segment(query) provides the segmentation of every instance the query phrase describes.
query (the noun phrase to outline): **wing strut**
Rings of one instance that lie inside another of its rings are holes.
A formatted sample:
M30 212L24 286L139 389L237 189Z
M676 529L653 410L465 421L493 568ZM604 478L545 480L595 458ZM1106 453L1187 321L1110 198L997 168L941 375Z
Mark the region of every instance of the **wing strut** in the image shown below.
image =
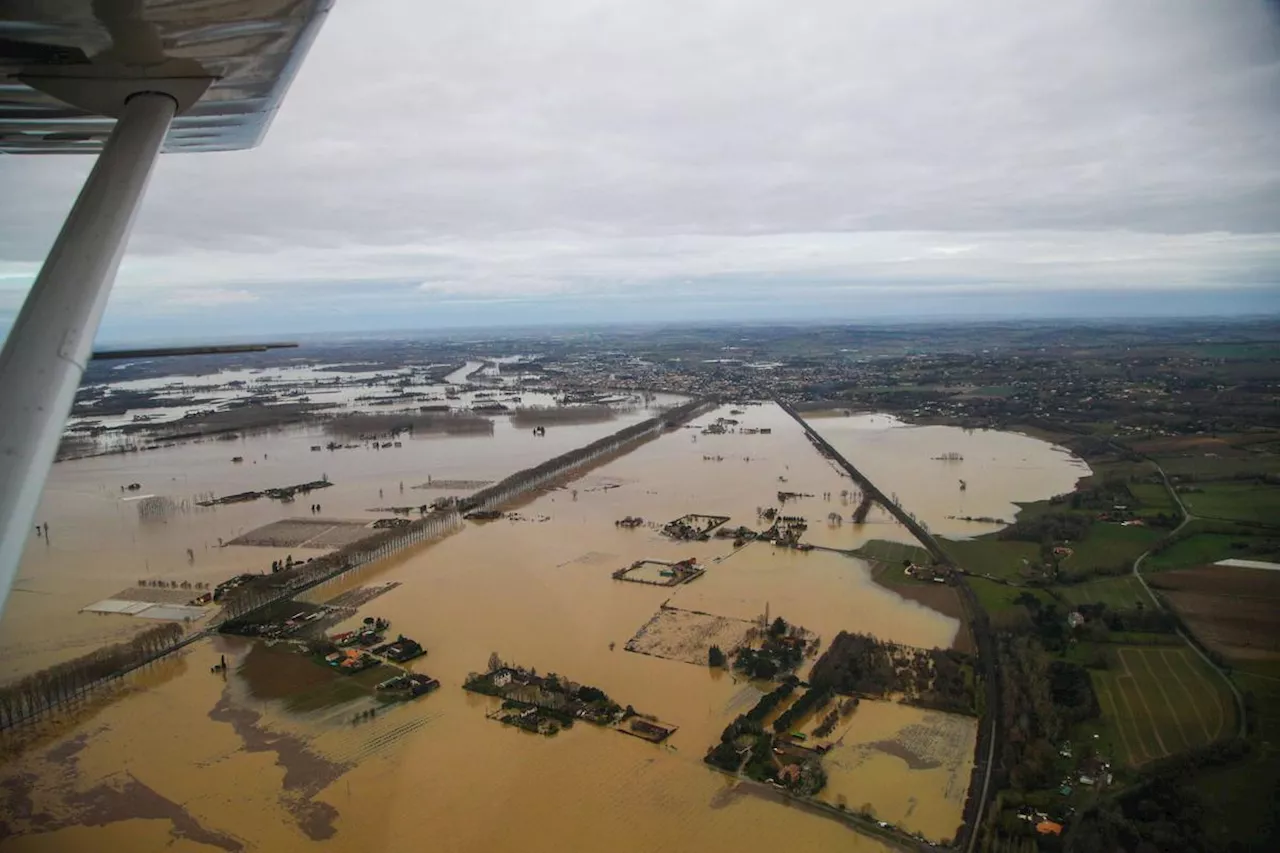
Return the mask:
M62 228L0 352L0 614L5 604L32 527L39 499L84 370L139 203L178 104L173 96L143 89L127 98L106 144Z

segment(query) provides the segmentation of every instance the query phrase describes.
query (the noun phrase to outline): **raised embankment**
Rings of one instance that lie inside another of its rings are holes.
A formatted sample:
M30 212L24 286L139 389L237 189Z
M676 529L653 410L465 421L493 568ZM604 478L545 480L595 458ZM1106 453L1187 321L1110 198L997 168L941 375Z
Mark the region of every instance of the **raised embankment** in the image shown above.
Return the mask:
M283 588L277 582L266 596L249 593L241 596L246 602L227 614L227 618L241 618L273 602L335 580L350 571L383 559L428 540L435 539L461 528L466 513L493 510L539 488L589 467L604 457L630 451L638 444L686 422L714 405L710 400L694 400L577 449L562 454L536 466L519 471L459 501L455 508L434 511L401 527L381 532L292 570L294 574Z
M514 474L459 501L456 507L431 512L400 527L378 532L336 551L280 574L264 577L262 588L243 590L225 614L227 619L242 618L271 603L335 580L350 571L387 558L423 542L438 538L461 528L465 513L492 510L531 491L588 467L603 457L631 450L639 443L661 433L665 429L685 422L712 405L708 400L695 400L591 443Z
M955 840L955 848L971 851L974 847L990 793L991 782L1000 722L1000 694L996 661L995 639L985 612L963 576L955 574L955 586L962 599L978 651L978 667L983 679L985 704L983 723L979 730L975 752L975 764L963 815L963 830ZM795 408L781 399L776 399L777 404L801 426L810 440L821 453L842 468L862 489L864 494L883 507L908 529L940 565L951 566L951 560L934 537L899 505L886 498L885 494L838 451L809 425Z
M807 436L820 452L844 469L855 482L862 488L864 495L882 506L910 531L930 553L937 563L950 565L950 560L939 544L930 533L903 509L892 501L860 471L813 429L791 405L780 399L776 399L777 404L803 428Z
M667 429L680 426L713 407L715 402L708 399L697 399L667 411L659 416L625 428L611 435L527 469L518 472L493 485L479 491L460 503L460 508L465 512L491 510L515 499L526 493L588 466L603 457L631 450L638 444L660 434Z

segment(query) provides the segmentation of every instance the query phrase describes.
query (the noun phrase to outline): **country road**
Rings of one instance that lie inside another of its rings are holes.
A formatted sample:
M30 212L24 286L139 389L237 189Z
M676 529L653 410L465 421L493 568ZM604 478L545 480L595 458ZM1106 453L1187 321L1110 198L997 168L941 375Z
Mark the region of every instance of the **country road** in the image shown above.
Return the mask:
M1230 677L1202 650L1200 646L1179 627L1175 627L1175 632L1189 647L1223 679L1233 695L1237 713L1237 737L1242 739L1246 737L1246 725L1244 699ZM1160 475L1167 491L1170 495L1182 516L1182 522L1160 542L1166 541L1180 532L1192 521L1198 518L1187 510L1176 490L1172 485L1162 467L1154 460L1147 458ZM1151 548L1135 559L1132 571L1149 597L1158 609L1168 612L1163 602L1151 589L1141 571L1142 564L1151 553Z

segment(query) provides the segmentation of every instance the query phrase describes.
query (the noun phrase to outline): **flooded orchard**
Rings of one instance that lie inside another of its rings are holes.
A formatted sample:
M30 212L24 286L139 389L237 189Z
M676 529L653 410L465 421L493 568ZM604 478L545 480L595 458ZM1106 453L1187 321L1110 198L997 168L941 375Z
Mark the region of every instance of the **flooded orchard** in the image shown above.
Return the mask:
M822 649L841 630L863 632L906 646L947 648L957 637L958 622L872 583L866 564L845 552L870 539L908 539L907 532L876 509L864 525L850 522L857 486L812 448L798 425L774 405L716 410L560 485L517 501L500 520L469 522L458 532L348 573L305 594L307 603L367 599L328 631L349 632L375 616L428 649L404 668L439 679L439 688L412 701L380 706L365 688L379 672L341 675L286 643L222 636L200 641L129 678L119 692L24 734L38 741L8 759L1 780L0 850L201 849L469 850L662 849L889 849L841 822L837 809L860 810L932 839L951 838L959 825L973 757L976 718L869 700L841 719L825 763L830 815L704 765L702 758L728 723L754 705L769 685L706 664L708 645L756 631L766 613L818 636ZM486 482L625 426L616 422L549 429L545 439L497 430L492 438L418 438L400 449L311 453L311 437L284 433L245 439L234 469L223 442L186 445L132 457L107 457L57 465L42 509L52 541L32 543L2 633L12 676L134 629L131 616L78 614L79 607L136 584L140 575L215 582L281 558L291 549L218 545L268 522L310 514L307 503L319 501L327 518L371 520L402 500L400 491L433 479ZM490 720L501 701L460 688L494 656L591 686L678 729L659 745L584 721L547 738ZM121 482L181 483L181 493L227 492L316 479L323 472L335 483L296 505L260 501L176 512L162 520L143 520L120 499ZM887 443L874 450L842 444L822 420L817 426L876 481L940 530L931 513L956 514L949 503L927 501L934 443ZM761 511L779 507L779 491L789 495L779 512L808 519L805 551L731 537L679 542L662 533L662 525L688 514L727 517L724 529L767 527ZM1070 459L1041 444L1035 471L989 484L992 504L1049 495L1080 475ZM666 566L693 558L703 573L672 586L660 571L643 584L613 577L640 560ZM989 434L984 445L1008 460L1030 452L1027 439ZM705 429L719 417L737 421L722 432ZM324 552L294 546L294 560Z

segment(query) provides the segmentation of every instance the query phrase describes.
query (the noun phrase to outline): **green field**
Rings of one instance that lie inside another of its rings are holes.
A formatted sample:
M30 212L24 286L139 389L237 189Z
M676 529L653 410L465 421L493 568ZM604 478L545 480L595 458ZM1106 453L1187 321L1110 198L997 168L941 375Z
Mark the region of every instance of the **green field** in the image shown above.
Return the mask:
M1180 476L1188 476L1197 480L1220 480L1240 474L1247 475L1256 475L1266 473L1280 473L1280 455L1269 453L1244 456L1228 457L1216 457L1199 454L1177 455L1162 455L1155 457L1169 477Z
M1022 578L1022 569L1026 563L1035 564L1039 562L1040 547L1034 543L1011 540L1001 540L990 536L967 540L939 540L946 553L961 567L972 573L983 574L1014 580Z
M1095 523L1090 528L1087 537L1070 545L1074 554L1060 561L1060 570L1078 574L1092 574L1102 570L1131 567L1134 560L1164 536L1167 532L1143 526L1123 526L1111 523Z
M897 566L901 566L904 560L909 560L919 565L926 566L932 564L932 558L928 551L920 546L885 540L876 539L864 543L860 548L856 549L854 553L864 558L877 560Z
M1129 490L1139 502L1142 515L1152 515L1158 513L1176 513L1176 506L1168 491L1162 484L1154 483L1137 483L1129 485Z
M1129 569L1137 558L1168 532L1140 526L1127 527L1110 523L1096 523L1090 526L1088 534L1083 540L1069 543L1073 553L1059 562L1061 571L1079 575L1097 574ZM1040 546L1036 543L998 538L989 535L969 540L940 540L943 548L959 566L974 574L987 575L1016 581L1025 578L1024 567L1040 563Z
M1136 602L1141 602L1143 607L1150 607L1154 604L1140 582L1132 574L1118 577L1092 581L1079 584L1056 587L1055 590L1069 605L1076 606L1083 604L1102 603L1112 610L1123 610L1134 609Z
M985 579L970 576L966 581L974 592L984 610L991 615L1015 608L1014 599L1025 593L1029 593L1047 604L1053 603L1053 597L1045 589L1010 586Z
M1180 495L1190 513L1199 516L1276 525L1280 523L1280 488L1257 483L1224 482L1220 483L1206 483L1196 487L1203 490Z
M1159 554L1153 554L1144 561L1143 571L1192 567L1213 563L1219 560L1231 558L1269 560L1280 556L1280 539L1272 539L1241 534L1199 533L1177 542Z
M1205 745L1234 731L1234 711L1232 698L1219 677L1187 647L1147 646L1123 646L1113 652L1109 670L1091 672L1101 708L1103 722L1114 734L1114 740L1122 746L1118 758L1132 766Z
M1119 478L1127 482L1133 478L1145 478L1157 473L1156 469L1151 463L1144 461L1133 461L1125 459L1116 459L1109 461L1091 461L1092 474L1084 479L1079 485L1083 488L1090 488L1099 486L1111 478Z

